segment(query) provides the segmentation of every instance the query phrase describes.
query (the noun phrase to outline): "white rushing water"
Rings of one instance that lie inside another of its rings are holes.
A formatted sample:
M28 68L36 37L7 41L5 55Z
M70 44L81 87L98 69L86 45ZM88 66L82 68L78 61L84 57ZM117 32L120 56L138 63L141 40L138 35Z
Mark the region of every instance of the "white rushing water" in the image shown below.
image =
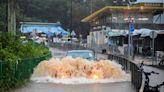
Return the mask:
M100 83L106 83L121 82L125 82L130 81L130 77L128 74L127 77L124 79L117 79L119 80L111 79L99 79L101 80L87 79L82 77L80 78L72 78L60 79L56 79L48 76L46 77L39 77L31 78L31 80L36 82L39 83L54 83L59 84L57 83L64 84L85 84Z
M121 68L122 67L121 65L109 60L101 60L97 62L95 61L87 61L86 59L78 58L74 59L70 57L66 57L62 59L57 59L53 58L47 61L43 61L36 67L32 76L31 79L33 81L41 83L52 83L71 84L81 84L100 83L104 83L121 82L130 81L130 74L126 74Z

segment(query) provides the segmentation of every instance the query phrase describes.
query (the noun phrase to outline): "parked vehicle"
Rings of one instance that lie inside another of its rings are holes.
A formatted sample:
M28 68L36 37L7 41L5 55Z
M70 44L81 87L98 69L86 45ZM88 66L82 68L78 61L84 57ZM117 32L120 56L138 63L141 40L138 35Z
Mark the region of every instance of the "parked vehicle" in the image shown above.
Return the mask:
M66 56L72 56L70 57L74 58L80 57L88 60L95 60L96 59L94 51L90 50L71 50L67 52Z

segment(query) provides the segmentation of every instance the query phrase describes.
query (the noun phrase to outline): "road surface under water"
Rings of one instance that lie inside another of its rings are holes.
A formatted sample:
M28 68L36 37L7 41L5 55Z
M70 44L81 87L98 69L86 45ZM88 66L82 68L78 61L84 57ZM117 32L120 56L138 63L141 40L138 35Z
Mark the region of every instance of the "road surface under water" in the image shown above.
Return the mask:
M133 86L132 86L131 82L127 81L129 82L124 82L108 83L99 83L83 84L71 84L67 85L69 84L51 83L39 83L32 81L31 82L24 86L25 87L19 88L18 89L11 91L14 92L136 92ZM60 58L66 55L66 51L62 51L57 49L51 48L52 53L53 57ZM101 58L108 59L106 58L108 57L101 54L96 55Z
M132 86L130 82L113 83L101 84L89 84L73 85L67 85L61 84L45 83L41 83L31 82L24 87L20 89L18 89L12 92L136 92Z

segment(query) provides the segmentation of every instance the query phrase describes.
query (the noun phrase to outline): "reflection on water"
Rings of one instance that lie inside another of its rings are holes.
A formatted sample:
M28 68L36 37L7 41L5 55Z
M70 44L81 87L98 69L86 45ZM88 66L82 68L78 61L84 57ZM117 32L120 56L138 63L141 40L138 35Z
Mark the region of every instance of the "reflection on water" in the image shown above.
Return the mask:
M118 64L109 60L101 60L98 62L94 61L87 61L86 59L78 58L64 57L66 58L59 59L53 58L47 61L43 61L36 67L31 79L37 81L52 81L56 83L62 83L62 81L69 83L69 82L80 83L86 83L87 80L87 83L100 82L106 82L122 81L126 81L130 80L126 77L129 76L121 69L121 65Z

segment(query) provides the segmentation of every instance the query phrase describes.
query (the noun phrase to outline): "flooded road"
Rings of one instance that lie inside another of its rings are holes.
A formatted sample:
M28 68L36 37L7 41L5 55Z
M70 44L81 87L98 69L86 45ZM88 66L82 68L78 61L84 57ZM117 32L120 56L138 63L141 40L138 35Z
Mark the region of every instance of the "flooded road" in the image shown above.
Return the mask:
M113 83L101 84L89 84L73 85L67 85L61 84L45 83L38 83L32 82L28 84L24 87L20 89L18 89L12 92L136 92L133 88L130 82Z
M53 83L39 83L32 81L31 82L24 86L25 87L19 88L18 89L11 91L14 92L136 92L134 88L131 83L131 82L127 81L129 82L123 82L107 83L99 83L83 84L71 84L67 85L69 84ZM65 56L67 51L64 51L53 48L51 48L52 53L53 57L57 58L61 58L61 57ZM105 59L108 59L106 58L108 57L101 54L96 55L101 58L101 57Z

